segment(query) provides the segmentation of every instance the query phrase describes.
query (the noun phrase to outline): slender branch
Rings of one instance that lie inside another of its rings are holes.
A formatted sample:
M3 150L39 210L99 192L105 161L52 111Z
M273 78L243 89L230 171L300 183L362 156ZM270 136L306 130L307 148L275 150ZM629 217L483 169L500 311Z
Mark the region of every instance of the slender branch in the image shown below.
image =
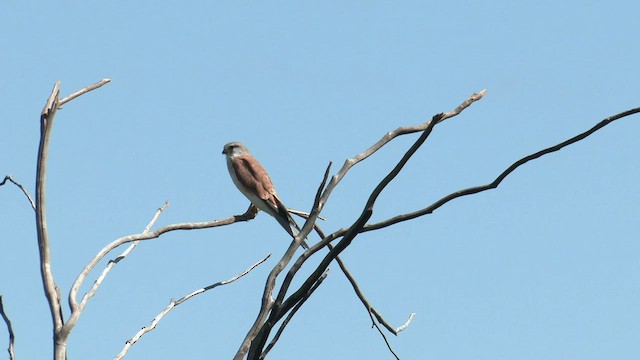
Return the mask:
M155 329L158 324L163 318L168 313L174 308L179 305L195 296L203 293L219 286L226 285L235 281L244 276L268 259L272 254L268 254L266 257L252 265L241 273L230 279L212 284L188 294L177 300L171 300L168 306L157 315L148 326L144 327L140 330L130 339L126 341L124 346L120 353L113 359L115 360L122 359L133 345L145 334Z
M485 89L472 95L455 109L451 111L443 113L433 117L433 119L419 125L410 127L400 127L384 135L379 141L363 152L351 158L346 160L343 166L337 174L333 176L322 195L320 208L322 208L333 190L351 168L352 167L370 156L396 137L402 135L424 131L430 126L434 118L437 124L445 120L458 115L473 103L483 98L487 90Z
M95 83L77 91L70 95L65 97L59 101L58 105L58 109L60 109L62 105L86 93L99 88L108 83L111 82L111 79L105 78Z
M23 193L27 198L30 204L35 212L36 208L33 200L23 185L14 180L11 176L7 175L1 183L0 181L0 186L6 185L4 184L8 181L9 181L18 187Z
M301 217L301 218L308 219L310 214L306 212L301 211L292 209L287 209L289 213L291 213ZM325 221L326 221L326 218L321 216L318 216L318 219Z
M565 147L584 139L609 124L619 119L635 114L640 113L640 107L625 111L604 119L590 129L562 142L524 157L515 162L500 174L489 184L473 187L457 191L444 197L427 207L417 211L406 214L399 215L383 221L366 225L361 232L376 230L425 215L430 214L437 209L450 201L463 196L470 195L497 188L500 183L509 175L519 167L530 161L537 159L547 154L555 152Z
M375 320L372 313L368 312L369 315L372 322L372 327L375 327L379 333L382 337L388 349L397 360L400 360L399 356L396 353L391 346L390 342L389 342L387 337L382 330L378 324Z
M9 358L11 360L15 360L14 347L15 338L11 322L6 313L4 307L2 299L2 297L0 294L0 315L3 319L7 327L8 332L9 336L9 344L8 348Z
M407 328L415 315L415 313L411 313L409 316L409 320L403 325L397 328L393 328L382 316L369 302L364 295L360 288L355 279L346 267L346 266L339 256L336 256L336 261L343 272L352 286L356 294L364 306L371 315L375 316L378 322L384 326L388 331L396 335L401 331ZM334 248L329 244L329 248Z
M272 340L268 345L263 353L261 354L260 359L264 359L275 344L279 339L285 328L291 320L295 314L310 297L326 278L330 270L331 269L327 269L305 296L288 314L277 331Z
M130 254L135 248L138 245L139 241L134 241L126 250L114 259L110 260L97 279L96 279L91 288L82 298L79 304L74 305L71 301L71 293L69 297L69 305L72 310L71 314L67 322L61 330L61 333L69 334L75 326L89 299L94 296L98 288L111 270L116 265ZM144 230L142 234L148 233L157 221L162 212L169 206L168 200L163 206L157 209L154 215ZM76 299L76 294L73 294L73 299Z

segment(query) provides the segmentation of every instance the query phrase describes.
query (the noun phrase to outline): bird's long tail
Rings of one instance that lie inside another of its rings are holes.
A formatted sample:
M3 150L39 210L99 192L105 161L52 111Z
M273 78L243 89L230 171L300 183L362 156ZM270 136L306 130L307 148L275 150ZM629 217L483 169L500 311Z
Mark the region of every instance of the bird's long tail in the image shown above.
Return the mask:
M286 207L279 199L277 201L278 209L277 209L280 216L277 217L279 224L294 238L297 234L293 231L292 226L296 229L299 234L301 229L299 226L291 216L288 211ZM301 244L301 246L306 250L310 248L304 239Z
M298 232L298 234L301 230L301 228L299 226L287 211L287 216L291 225L293 225ZM305 240L306 238L302 240L301 246L306 250L310 249L309 248L309 247ZM295 235L291 235L294 236L295 238Z

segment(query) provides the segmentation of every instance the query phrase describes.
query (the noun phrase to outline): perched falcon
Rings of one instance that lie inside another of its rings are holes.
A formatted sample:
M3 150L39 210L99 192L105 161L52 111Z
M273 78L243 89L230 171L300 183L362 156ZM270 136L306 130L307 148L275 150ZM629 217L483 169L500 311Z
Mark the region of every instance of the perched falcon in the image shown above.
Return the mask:
M243 144L239 142L230 142L224 146L222 154L226 155L228 170L233 181L237 188L259 209L274 217L285 230L293 237L296 235L291 227L293 226L299 231L300 229L289 213L277 194L274 186L268 174L261 164L250 154L248 148ZM307 244L303 240L302 245L306 250L308 248Z

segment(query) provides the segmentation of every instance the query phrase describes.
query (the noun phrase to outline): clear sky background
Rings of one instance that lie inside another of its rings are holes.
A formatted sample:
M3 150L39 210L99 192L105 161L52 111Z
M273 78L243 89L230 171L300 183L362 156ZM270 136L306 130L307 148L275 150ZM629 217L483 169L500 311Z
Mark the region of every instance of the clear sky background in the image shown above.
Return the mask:
M228 141L243 141L268 170L285 205L308 211L326 165L333 160L334 170L394 128L422 123L438 112L451 110L474 92L487 88L487 97L440 126L379 199L372 222L419 209L456 190L490 182L515 160L588 129L603 118L640 105L640 55L637 1L470 1L424 2L420 1L288 2L3 2L0 13L0 124L0 176L10 174L33 194L41 110L56 80L61 80L63 96L106 77L113 82L68 104L57 115L50 147L48 182L48 215L54 274L65 299L71 283L96 252L114 239L142 231L158 207L172 201L157 226L180 222L206 221L243 213L249 203L231 183L221 150ZM397 337L389 335L392 346L402 359L640 359L640 244L638 240L640 117L622 119L582 142L519 168L498 189L453 201L431 215L358 237L342 256L370 301L395 327L404 323L411 312L417 313L411 326ZM109 274L69 339L69 359L113 359L128 338L152 320L171 300L211 283L230 278L269 253L275 256L239 282L205 293L176 308L129 352L128 359L229 359L235 353L257 313L265 277L290 242L273 218L261 213L253 221L208 230L174 233L143 243ZM0 187L0 291L16 332L16 352L20 359L48 359L51 353L51 320L40 283L33 211L15 186ZM275 359L388 359L393 358L336 264L330 275L295 318L269 357ZM335 191L323 212L327 233L349 225L359 214L368 195L419 135L401 137L353 169ZM0 349L7 346L6 328L0 325Z

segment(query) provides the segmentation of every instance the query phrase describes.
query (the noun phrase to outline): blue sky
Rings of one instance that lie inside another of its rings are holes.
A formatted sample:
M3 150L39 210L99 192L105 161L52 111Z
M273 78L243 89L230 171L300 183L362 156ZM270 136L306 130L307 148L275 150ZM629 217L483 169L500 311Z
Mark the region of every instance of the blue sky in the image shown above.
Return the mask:
M459 116L437 126L430 138L379 199L372 221L419 209L456 190L490 182L513 161L586 130L605 117L640 105L638 3L630 1L440 2L402 1L295 3L205 2L175 3L9 2L0 11L1 122L0 176L11 175L33 192L40 112L56 80L61 80L63 96L106 77L113 82L66 105L57 115L50 148L48 185L48 215L55 277L65 295L80 270L100 248L120 236L141 232L159 205L172 201L157 225L217 219L244 212L249 202L232 186L221 151L228 141L243 141L269 171L283 201L290 207L308 211L326 164L333 160L335 172L345 159L361 152L393 128L423 123L435 113L451 110L474 92L487 88L487 96ZM453 201L431 215L358 237L342 256L372 304L396 327L413 311L417 314L411 326L397 337L389 336L392 346L402 359L637 359L640 354L640 251L637 216L640 210L640 194L637 189L640 127L637 116L619 120L582 142L519 168L496 190ZM196 297L174 310L130 351L128 359L231 358L257 313L264 279L288 244L287 236L273 219L262 213L253 221L215 229L170 234L142 244L111 273L85 311L69 342L69 358L112 359L128 339L176 297L235 275L270 252L275 257L240 281ZM50 353L50 319L40 283L33 213L21 193L13 186L0 188L0 290L16 332L16 354L23 359L47 358ZM273 359L392 358L369 318L336 265L328 278L300 312L270 355ZM359 214L368 195L418 135L398 139L352 170L334 192L323 213L327 233L349 225ZM6 330L0 325L0 346L6 343Z

